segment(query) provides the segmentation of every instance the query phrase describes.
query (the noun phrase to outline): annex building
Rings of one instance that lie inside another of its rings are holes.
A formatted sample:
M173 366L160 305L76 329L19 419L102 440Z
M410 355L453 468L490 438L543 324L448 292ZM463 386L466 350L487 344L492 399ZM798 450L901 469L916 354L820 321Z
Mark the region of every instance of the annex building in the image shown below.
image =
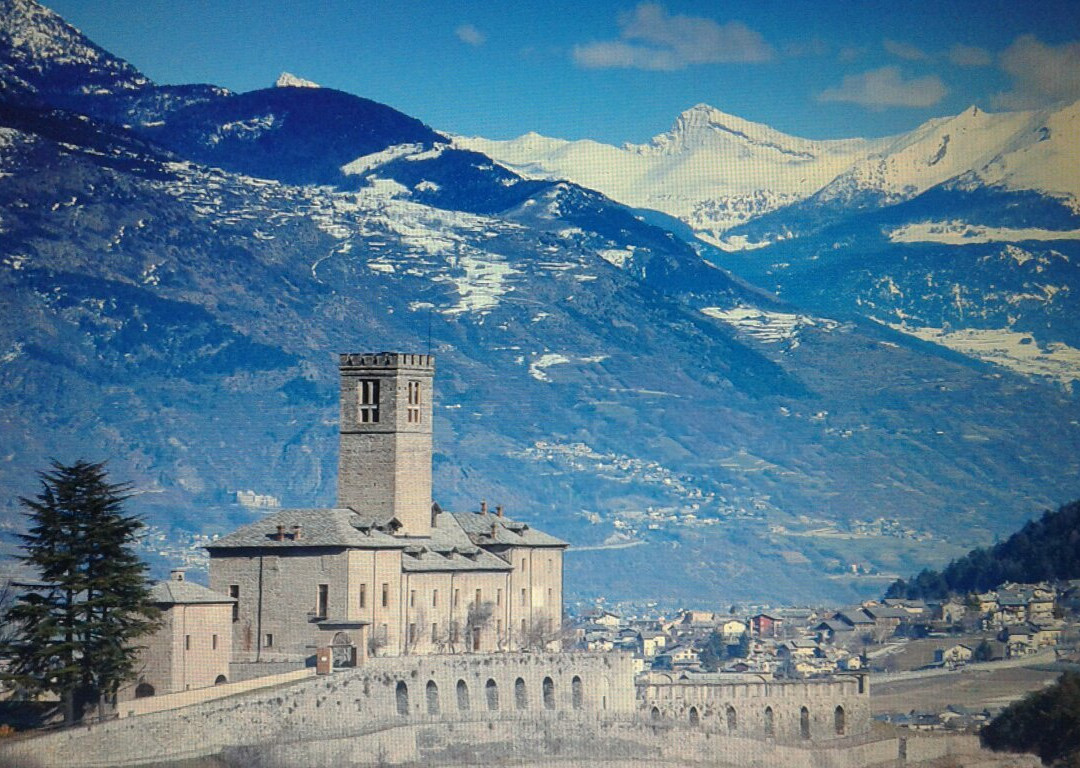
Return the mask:
M303 662L322 648L332 648L335 666L354 666L366 657L554 648L561 629L564 542L481 503L475 512L444 512L432 499L432 417L434 356L398 353L340 355L340 432L337 504L332 508L281 509L210 544L209 580L212 591L232 599L231 644L235 662Z

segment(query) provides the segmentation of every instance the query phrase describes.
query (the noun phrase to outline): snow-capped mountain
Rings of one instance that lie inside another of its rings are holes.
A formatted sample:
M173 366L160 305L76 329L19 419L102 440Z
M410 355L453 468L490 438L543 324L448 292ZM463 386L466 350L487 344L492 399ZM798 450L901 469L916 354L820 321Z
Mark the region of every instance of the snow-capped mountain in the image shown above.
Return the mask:
M35 471L56 459L108 458L115 478L136 483L132 505L156 527L154 557L181 558L180 542L233 527L259 513L230 503L243 488L293 504L327 504L335 494L337 397L334 352L352 349L431 349L438 358L435 487L442 506L467 511L486 498L570 540L566 583L571 594L806 601L878 592L893 575L940 562L1015 525L1017 518L1072 498L1080 453L1080 404L1058 387L975 363L871 322L785 303L703 261L690 246L599 193L572 183L527 179L390 107L334 90L285 86L238 95L210 86L160 87L135 73L139 88L96 90L99 63L67 69L65 89L34 88L6 99L0 118L0 523L4 531L20 526L15 498L35 492ZM735 132L699 126L703 142L732 140L779 159L808 148L718 117ZM693 143L689 125L679 135L626 153L661 161ZM47 20L33 34L56 35L55 57L90 43L69 27ZM45 55L13 73L28 85L53 65ZM20 0L23 29L41 8ZM15 548L5 532L0 550Z
M548 138L532 133L506 142L456 136L456 145L484 152L515 171L533 178L566 179L599 191L629 206L658 210L685 221L706 239L715 241L726 229L813 194L855 163L884 146L884 140L815 141L786 135L767 126L729 115L702 103L679 115L670 131L660 134L645 144L616 147L588 140L568 141Z
M704 239L727 249L757 246L799 233L798 225L783 227L797 217L780 210L788 206L813 223L822 221L822 209L848 211L853 207L880 207L908 200L942 183L991 186L1012 190L1032 190L1080 207L1080 120L1077 115L1080 103L1055 110L993 114L973 107L956 116L932 120L904 135L871 140L812 141L791 136L700 104L679 115L672 129L646 144L617 147L590 141L563 141L530 134L510 141L457 137L457 144L485 152L516 171L538 178L565 178L598 190L627 205L658 210L683 220Z

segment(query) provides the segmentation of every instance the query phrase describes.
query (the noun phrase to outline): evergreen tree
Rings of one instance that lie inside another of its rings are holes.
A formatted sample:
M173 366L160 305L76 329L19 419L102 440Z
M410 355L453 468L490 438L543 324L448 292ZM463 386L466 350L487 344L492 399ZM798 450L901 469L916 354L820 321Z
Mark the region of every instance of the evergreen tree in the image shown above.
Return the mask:
M106 701L114 698L120 686L133 676L139 637L156 628L157 611L150 602L145 565L132 549L143 522L123 512L130 485L108 483L104 464L79 461L69 467L54 461L52 471L39 473L43 488L34 499L19 498L29 519L28 533L20 535L25 553L20 558L36 572L39 582L27 585L3 616L4 623L14 628L13 635L0 650L12 661L5 677L31 693L53 692L61 697L67 723L81 718L87 706L96 703L101 711Z

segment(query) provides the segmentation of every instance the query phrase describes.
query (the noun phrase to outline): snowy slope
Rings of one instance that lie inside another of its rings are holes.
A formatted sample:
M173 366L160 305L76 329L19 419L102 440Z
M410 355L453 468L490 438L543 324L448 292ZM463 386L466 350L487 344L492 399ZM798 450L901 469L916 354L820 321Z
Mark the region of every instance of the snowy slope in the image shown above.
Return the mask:
M1056 111L988 113L973 107L956 116L931 120L906 134L887 138L814 141L786 135L769 127L732 116L702 104L681 113L671 130L645 144L617 147L586 140L570 142L531 134L507 141L457 137L456 144L483 152L524 175L543 178L564 178L598 190L625 204L662 211L686 222L703 238L729 249L769 241L776 237L723 236L726 231L786 207L803 203L839 213L846 206L877 207L903 202L947 182L966 189L988 186L1010 190L1030 190L1059 199L1076 209L1080 192L1080 102ZM792 215L805 218L806 209L798 208ZM779 225L771 228L780 232L790 229Z
M589 140L565 141L530 133L507 142L457 136L456 144L485 153L527 177L566 179L599 191L627 205L658 210L684 220L704 236L713 238L732 226L789 203L808 197L862 158L879 149L884 142L863 140L815 141L786 135L769 127L738 118L701 103L679 115L671 130L659 135L646 144L616 147Z

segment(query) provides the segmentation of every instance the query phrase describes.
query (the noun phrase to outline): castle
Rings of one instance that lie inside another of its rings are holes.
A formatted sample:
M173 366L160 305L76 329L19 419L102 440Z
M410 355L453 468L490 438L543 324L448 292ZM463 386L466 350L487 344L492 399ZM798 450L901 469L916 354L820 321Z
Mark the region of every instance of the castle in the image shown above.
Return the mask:
M280 509L209 544L209 590L175 578L156 588L155 598L165 611L169 638L152 642L152 649L169 648L170 664L160 663L160 654L150 653L141 682L143 695L173 692L230 680L216 662L214 674L193 669L183 656L205 661L308 663L319 649L331 649L335 667L362 664L368 655L391 656L438 653L543 650L553 646L560 633L562 609L562 558L566 543L481 502L476 512L448 513L432 501L432 416L434 361L432 354L341 354L338 494L335 508ZM173 613L198 616L194 621L171 621Z

